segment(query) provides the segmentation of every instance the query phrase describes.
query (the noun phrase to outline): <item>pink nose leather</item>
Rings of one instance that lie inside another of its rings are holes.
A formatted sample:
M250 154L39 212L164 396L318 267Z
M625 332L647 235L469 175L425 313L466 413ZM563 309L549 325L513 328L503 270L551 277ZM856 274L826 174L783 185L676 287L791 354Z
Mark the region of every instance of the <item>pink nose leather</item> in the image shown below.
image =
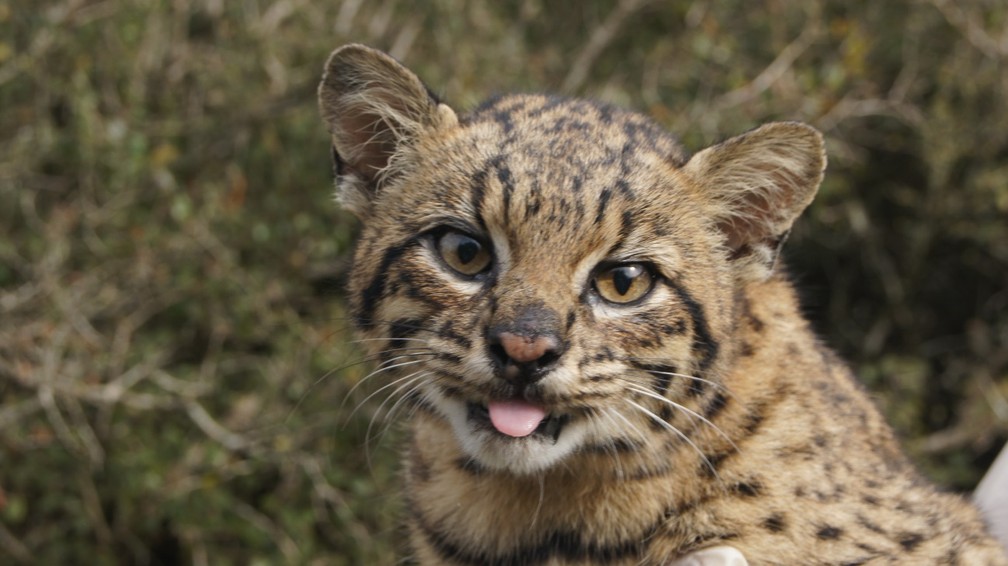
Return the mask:
M508 357L516 363L525 363L540 359L549 351L555 350L558 345L556 339L549 336L539 336L531 337L523 336L509 332L500 332L499 337L500 343Z

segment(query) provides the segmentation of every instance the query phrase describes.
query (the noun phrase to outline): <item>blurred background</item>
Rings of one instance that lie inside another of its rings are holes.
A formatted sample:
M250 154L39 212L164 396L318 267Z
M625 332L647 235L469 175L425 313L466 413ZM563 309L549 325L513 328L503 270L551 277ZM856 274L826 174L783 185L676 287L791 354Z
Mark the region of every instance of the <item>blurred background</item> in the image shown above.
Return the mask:
M694 150L768 120L799 119L821 128L828 140L830 164L825 185L791 237L786 256L816 329L853 365L928 476L952 490L970 491L1008 436L1008 5L1001 0L768 1L526 0L518 1L276 0L0 0L0 562L52 564L393 564L397 542L395 428L380 419L382 394L351 389L368 370L348 333L341 286L356 224L333 204L327 134L317 115L315 91L327 53L345 41L365 42L399 57L456 108L464 109L495 92L521 90L558 92L601 99L649 113Z

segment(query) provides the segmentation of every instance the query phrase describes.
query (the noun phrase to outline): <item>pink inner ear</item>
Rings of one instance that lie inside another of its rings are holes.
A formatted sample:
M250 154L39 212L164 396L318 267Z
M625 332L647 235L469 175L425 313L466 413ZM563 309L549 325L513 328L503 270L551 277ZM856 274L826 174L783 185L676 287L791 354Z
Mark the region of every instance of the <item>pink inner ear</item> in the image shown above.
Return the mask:
M798 202L797 192L805 184L798 176L798 172L778 171L763 173L774 181L769 187L745 193L733 206L732 215L718 222L718 228L726 235L728 246L743 255L743 251L754 245L769 244L776 247L789 230L793 220L805 206Z
M771 210L771 204L763 194L757 193L749 193L741 202L745 204L737 204L735 214L718 222L718 229L726 235L728 247L733 250L739 251L751 245L759 243L772 237L772 225L780 221L776 217L780 213Z
M340 154L340 157L349 171L363 177L369 181L374 179L380 171L386 167L391 156L395 149L395 144L387 130L381 127L381 118L375 114L364 112L348 112L344 115L336 118L341 122L339 145L345 148L353 148L347 151L347 155Z

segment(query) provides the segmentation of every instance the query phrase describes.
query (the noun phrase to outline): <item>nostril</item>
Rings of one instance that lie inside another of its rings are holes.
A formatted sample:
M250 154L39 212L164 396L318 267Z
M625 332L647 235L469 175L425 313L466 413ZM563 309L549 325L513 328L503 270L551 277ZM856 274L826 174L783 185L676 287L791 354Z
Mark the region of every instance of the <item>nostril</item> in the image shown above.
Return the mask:
M534 362L539 369L546 369L551 367L560 359L560 353L554 349L549 349L544 351L542 355Z
M502 344L499 342L493 342L489 344L489 354L492 362L499 368L505 367L510 359Z

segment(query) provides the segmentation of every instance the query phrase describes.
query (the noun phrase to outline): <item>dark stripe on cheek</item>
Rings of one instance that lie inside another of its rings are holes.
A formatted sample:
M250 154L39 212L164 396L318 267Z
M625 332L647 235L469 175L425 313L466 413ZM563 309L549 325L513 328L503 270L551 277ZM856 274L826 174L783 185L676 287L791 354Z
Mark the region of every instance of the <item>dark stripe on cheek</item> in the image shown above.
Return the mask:
M380 263L377 271L371 281L363 290L360 297L360 306L354 314L355 324L361 329L371 329L374 325L375 321L373 317L377 302L384 294L386 285L389 280L388 271L392 264L400 259L408 248L415 244L413 240L386 249Z
M674 374L678 374L678 370L675 366L652 364L633 364L638 368L651 374L654 379L654 385L653 389L662 396L666 395L670 387Z
M422 327L423 321L419 319L414 319L405 318L399 319L392 322L389 329L390 337L389 344L391 348L404 348L409 346L408 341L403 339L410 337L424 329Z
M703 307L689 293L685 288L673 281L669 281L669 284L679 299L684 305L692 318L694 335L692 349L694 353L699 355L698 368L701 372L706 371L716 359L719 349L719 343L712 337Z
M566 321L566 325L565 329L567 333L569 333L576 320L576 312L573 310L568 313Z

